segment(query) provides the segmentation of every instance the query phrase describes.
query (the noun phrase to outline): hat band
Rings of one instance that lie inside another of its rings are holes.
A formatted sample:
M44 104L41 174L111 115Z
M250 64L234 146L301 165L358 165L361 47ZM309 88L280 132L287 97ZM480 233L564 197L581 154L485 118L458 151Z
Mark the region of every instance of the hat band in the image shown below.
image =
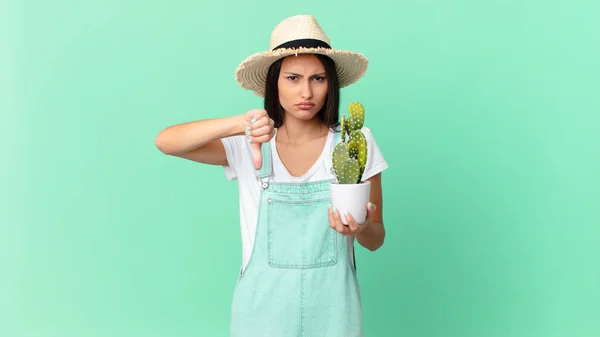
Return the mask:
M317 48L321 47L322 48L331 49L330 45L323 41L315 39L297 39L299 40L294 40L283 43L273 49L273 50L282 49L286 49L290 48L294 49L303 48Z

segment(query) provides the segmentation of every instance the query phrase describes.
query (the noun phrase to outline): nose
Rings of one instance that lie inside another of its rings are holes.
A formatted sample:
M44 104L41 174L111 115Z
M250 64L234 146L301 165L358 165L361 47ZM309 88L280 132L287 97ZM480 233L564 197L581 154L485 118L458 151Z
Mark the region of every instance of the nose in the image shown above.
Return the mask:
M302 99L307 100L311 98L312 98L312 90L310 80L306 80L308 81L305 81L303 86L302 87L301 95Z

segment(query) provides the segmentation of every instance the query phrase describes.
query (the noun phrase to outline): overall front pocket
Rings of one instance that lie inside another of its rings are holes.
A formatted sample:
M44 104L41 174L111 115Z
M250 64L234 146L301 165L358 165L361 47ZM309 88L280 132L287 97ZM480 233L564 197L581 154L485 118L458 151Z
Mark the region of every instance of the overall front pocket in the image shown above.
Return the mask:
M315 200L278 200L272 197L268 202L268 209L267 232L268 238L268 262L270 266L278 268L289 268L300 269L330 266L337 262L337 232L329 226L328 211L330 199L326 198Z

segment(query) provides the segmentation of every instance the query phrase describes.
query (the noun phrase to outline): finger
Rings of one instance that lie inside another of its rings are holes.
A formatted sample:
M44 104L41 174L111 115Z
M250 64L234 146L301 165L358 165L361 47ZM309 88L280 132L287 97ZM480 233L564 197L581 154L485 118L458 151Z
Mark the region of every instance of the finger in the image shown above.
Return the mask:
M244 119L249 125L251 120L252 119L258 114L258 110L256 109L252 109L248 111L244 114Z
M359 228L359 226L354 219L351 214L349 214L349 213L345 215L346 220L348 224L349 230L350 228L351 233L355 233Z
M250 112L246 115L247 119L252 126L254 124L265 116L267 115L266 110L259 109L255 109L250 111L248 111Z
M337 231L341 233L337 223L338 221L336 220L337 214L336 208L332 206L329 210L329 216L330 226Z
M330 206L328 210L328 212L329 224L331 228L335 229L335 222L333 217L332 206Z
M268 125L263 126L258 128L254 128L254 126L250 131L246 133L249 137L250 136L256 137L266 135L270 135L272 130L270 126Z
M365 222L366 222L371 219L372 213L376 210L376 206L371 202L368 202L367 207L367 214Z
M262 158L261 147L261 143L252 143L251 145L252 149L253 159L255 169L259 170L262 166Z
M335 227L335 229L339 232L344 235L346 235L348 230L344 224L343 224L341 219L339 210L336 210L334 207L333 211L333 215Z
M261 114L261 116L256 118L256 119L254 122L250 121L250 125L252 128L253 129L257 129L264 126L269 126L271 123L271 119L266 115Z
M244 121L244 131L247 138L251 136L251 132L252 128L249 123L250 122ZM248 140L249 142L249 139Z

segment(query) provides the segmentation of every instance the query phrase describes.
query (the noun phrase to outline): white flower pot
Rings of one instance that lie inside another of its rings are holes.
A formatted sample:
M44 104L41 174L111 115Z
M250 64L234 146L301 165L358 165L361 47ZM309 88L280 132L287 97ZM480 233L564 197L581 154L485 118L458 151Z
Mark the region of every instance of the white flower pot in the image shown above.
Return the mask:
M367 181L356 184L340 184L336 182L330 184L331 198L332 206L336 208L340 215L343 223L347 226L347 222L343 213L347 212L351 215L357 223L361 223L365 221L367 213L367 206L370 199L370 182Z

